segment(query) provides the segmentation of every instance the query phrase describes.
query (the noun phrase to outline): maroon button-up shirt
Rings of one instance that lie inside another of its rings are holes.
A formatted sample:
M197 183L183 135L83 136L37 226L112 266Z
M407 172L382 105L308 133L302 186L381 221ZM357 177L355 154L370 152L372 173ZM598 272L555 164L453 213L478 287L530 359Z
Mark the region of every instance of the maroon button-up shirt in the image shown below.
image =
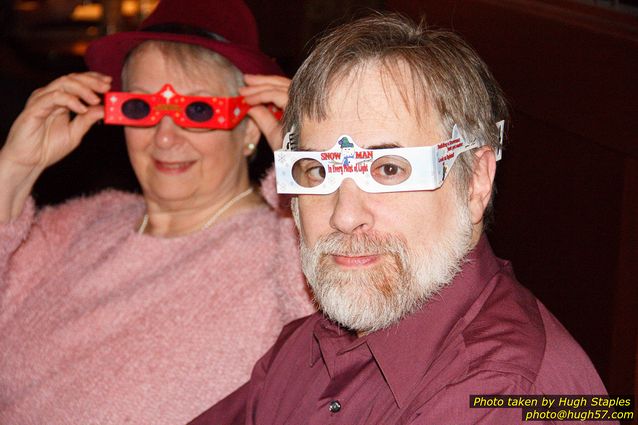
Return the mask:
M471 253L461 273L435 298L394 326L360 338L340 327L318 313L287 325L273 348L258 362L248 383L195 420L192 424L249 424L262 425L285 424L349 425L362 424L508 424L521 422L521 408L470 408L470 394L510 394L527 395L560 394L606 394L606 390L588 357L552 314L529 292L516 281L509 263L494 256L487 240L484 236Z

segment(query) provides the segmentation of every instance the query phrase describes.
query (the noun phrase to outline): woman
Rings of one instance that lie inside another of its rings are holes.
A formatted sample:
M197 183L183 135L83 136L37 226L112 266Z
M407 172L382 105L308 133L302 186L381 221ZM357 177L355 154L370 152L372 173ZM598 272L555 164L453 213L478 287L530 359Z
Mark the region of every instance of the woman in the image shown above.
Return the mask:
M154 94L170 84L173 95L209 97L247 96L248 103L285 103L287 82L283 77L245 76L251 86L240 89L244 73L273 74L278 68L258 51L253 17L241 1L163 0L138 31L113 35L97 41L86 53L91 72L62 77L33 93L0 152L0 386L0 424L175 424L189 421L246 380L255 361L272 344L283 324L312 310L299 268L293 222L269 207L248 180L247 160L261 136L258 125L276 141L277 122L263 106L251 109L250 116L230 130L177 126L173 115L163 116L155 126L125 126L125 137L130 160L142 189L142 196L109 191L37 212L28 193L42 170L72 152L88 129L105 115L99 96L109 91Z

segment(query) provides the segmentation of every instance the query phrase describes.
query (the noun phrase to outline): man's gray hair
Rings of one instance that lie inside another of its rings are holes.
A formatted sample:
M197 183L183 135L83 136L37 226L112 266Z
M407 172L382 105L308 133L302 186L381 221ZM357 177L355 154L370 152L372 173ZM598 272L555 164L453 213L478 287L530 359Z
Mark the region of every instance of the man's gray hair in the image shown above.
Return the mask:
M361 70L369 63L378 63L382 71L394 81L408 107L412 105L417 109L416 115L419 120L422 105L427 105L427 100L438 112L449 137L454 124L458 125L464 137L469 141L479 139L495 149L499 143L499 134L496 123L509 117L506 102L499 86L485 64L471 47L455 33L428 28L423 22L417 24L399 15L378 13L340 26L321 38L292 80L289 102L285 111L283 125L286 132L294 128L299 135L304 118L319 121L326 118L326 109L330 91L334 84L350 74ZM473 166L471 152L460 157L455 166L460 190L467 189L472 173ZM410 71L407 77L399 75L406 68Z

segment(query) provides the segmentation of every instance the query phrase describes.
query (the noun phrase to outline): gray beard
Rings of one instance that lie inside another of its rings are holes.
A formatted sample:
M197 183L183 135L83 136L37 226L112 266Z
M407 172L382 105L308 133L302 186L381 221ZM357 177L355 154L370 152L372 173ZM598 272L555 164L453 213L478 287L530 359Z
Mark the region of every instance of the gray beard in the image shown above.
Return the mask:
M302 268L313 291L316 302L327 317L344 327L362 334L376 331L391 326L416 310L442 290L461 269L464 259L471 248L472 226L467 205L458 200L457 216L452 218L443 232L445 238L417 251L410 251L403 239L395 235L370 232L365 234L348 234L334 232L319 239L314 247L308 247L302 236L301 245ZM378 264L362 269L345 270L336 265L331 258L332 254L353 256L366 255L382 255ZM293 211L298 222L298 210L293 204Z

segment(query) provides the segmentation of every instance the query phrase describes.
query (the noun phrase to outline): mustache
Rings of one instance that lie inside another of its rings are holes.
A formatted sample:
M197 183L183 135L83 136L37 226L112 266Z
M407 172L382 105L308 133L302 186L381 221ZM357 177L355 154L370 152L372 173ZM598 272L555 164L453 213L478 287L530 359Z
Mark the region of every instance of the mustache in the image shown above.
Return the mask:
M407 250L407 245L404 239L398 236L390 234L382 234L374 232L355 234L346 234L338 232L334 232L319 238L312 250L322 255L357 256L391 254L391 255L404 254Z

